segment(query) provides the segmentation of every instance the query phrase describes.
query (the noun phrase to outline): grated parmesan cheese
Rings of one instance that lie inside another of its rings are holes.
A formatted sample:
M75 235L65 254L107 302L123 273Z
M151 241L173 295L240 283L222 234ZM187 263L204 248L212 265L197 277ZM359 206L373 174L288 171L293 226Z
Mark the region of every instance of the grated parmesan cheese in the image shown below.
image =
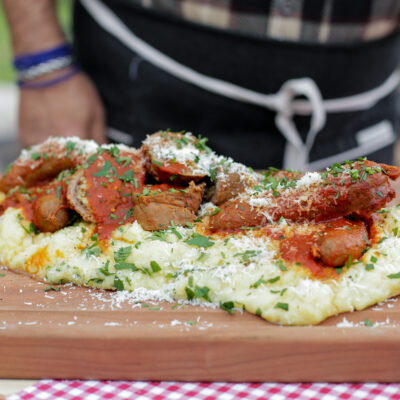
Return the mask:
M55 137L51 136L45 141L37 145L32 146L31 148L22 150L21 154L18 159L19 162L32 161L32 154L44 151L50 146L55 144L62 148L66 147L68 142L74 143L75 147L73 151L76 153L89 154L93 153L97 150L99 146L95 141L91 140L84 140L79 138L75 136L66 138L64 137Z
M316 183L320 183L323 181L320 173L316 172L308 172L296 182L296 187L297 189L302 188L308 188L312 185Z

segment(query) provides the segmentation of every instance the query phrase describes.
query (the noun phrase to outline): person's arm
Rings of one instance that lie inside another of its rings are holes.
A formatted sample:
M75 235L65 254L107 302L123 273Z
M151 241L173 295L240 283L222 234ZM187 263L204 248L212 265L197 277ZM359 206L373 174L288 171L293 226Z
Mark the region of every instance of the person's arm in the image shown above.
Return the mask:
M78 136L82 138L91 138L103 143L105 139L105 131L103 107L95 88L89 79L82 73L78 73L69 79L49 87L41 89L21 89L20 94L19 117L19 135L23 145L28 146L42 141L51 135L56 136ZM4 9L10 26L14 55L16 56L43 51L53 48L65 42L65 38L56 17L54 0L36 0L32 1L20 0L3 0ZM37 79L37 81L54 78L60 75L65 74L66 70L60 70Z

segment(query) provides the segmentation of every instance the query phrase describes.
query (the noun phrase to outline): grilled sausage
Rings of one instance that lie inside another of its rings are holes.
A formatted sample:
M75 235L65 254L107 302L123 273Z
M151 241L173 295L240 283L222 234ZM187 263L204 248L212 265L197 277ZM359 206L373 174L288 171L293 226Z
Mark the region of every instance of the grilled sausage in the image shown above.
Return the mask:
M328 230L324 234L312 249L312 253L315 258L321 260L324 265L335 267L341 266L346 263L350 256L353 261L360 258L367 244L368 233L364 223L362 221L348 225Z
M192 181L197 182L205 178L208 174L199 172L195 162L187 160L183 162L178 160L170 160L158 154L164 149L169 149L178 150L186 146L192 145L196 146L197 138L193 136L187 137L181 133L171 132L158 132L148 137L143 143L142 150L147 160L146 167L147 171L151 174L156 181L172 184L186 184Z
M361 169L359 174L360 178L354 179L345 171L341 172L305 189L301 187L285 191L275 196L271 190L251 199L245 200L235 200L225 203L218 214L210 218L210 229L215 230L238 229L244 226L266 225L272 221L276 222L282 217L293 222L312 221L326 221L337 217L358 214L364 218L384 206L394 198L395 192L391 185L388 177L378 164L365 162L366 167L370 165L378 169L364 175ZM400 167L391 167L391 176L395 176L395 172L400 171Z
M145 230L162 230L170 226L172 220L175 225L182 225L188 222L193 222L196 217L196 213L200 206L204 190L204 184L195 185L192 181L186 191L175 190L171 192L167 191L145 196L142 195L133 197L134 205L133 216Z
M18 159L13 163L9 169L0 179L0 191L7 192L17 186L21 186L25 188L29 188L41 183L48 181L56 177L61 171L73 168L85 161L90 154L85 151L81 151L76 148L74 142L70 141L71 145L56 138L51 138L27 151L24 151ZM95 143L91 141L84 142L94 148L98 147Z
M38 197L35 201L34 206L34 211L33 222L38 229L43 232L54 232L61 229L67 225L70 218L68 207L64 201L56 196L51 194Z

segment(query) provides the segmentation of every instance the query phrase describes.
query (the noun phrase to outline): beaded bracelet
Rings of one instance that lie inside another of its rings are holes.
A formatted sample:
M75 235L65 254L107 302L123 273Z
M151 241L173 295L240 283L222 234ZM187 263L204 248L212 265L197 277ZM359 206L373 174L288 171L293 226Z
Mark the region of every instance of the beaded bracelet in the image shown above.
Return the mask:
M72 76L76 74L79 70L73 62L72 50L69 44L64 44L54 48L35 53L30 53L19 56L14 59L14 65L17 72L17 83L21 88L34 89L38 89L51 86L68 79ZM72 70L67 71L65 74L53 79L32 83L30 81L47 75L47 74L61 70L71 66L73 66Z

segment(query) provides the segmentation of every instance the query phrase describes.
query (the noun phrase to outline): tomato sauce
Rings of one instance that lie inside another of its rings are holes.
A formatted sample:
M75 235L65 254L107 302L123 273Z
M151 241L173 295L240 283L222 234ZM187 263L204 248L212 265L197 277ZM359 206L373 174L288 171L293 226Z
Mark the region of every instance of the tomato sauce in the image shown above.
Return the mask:
M133 155L129 153L119 152L112 154L108 151L104 151L103 153L98 155L96 160L85 169L84 174L87 183L87 187L86 191L88 202L97 224L97 230L100 239L105 239L109 237L114 229L121 225L129 222L133 222L133 207L132 194L142 192L144 187L145 171L139 156Z
M280 254L283 259L290 262L299 263L308 268L314 276L321 277L327 277L332 275L334 268L327 267L315 260L310 249L316 244L317 239L314 234L304 235L306 234L294 234L292 237L286 238L280 241Z

